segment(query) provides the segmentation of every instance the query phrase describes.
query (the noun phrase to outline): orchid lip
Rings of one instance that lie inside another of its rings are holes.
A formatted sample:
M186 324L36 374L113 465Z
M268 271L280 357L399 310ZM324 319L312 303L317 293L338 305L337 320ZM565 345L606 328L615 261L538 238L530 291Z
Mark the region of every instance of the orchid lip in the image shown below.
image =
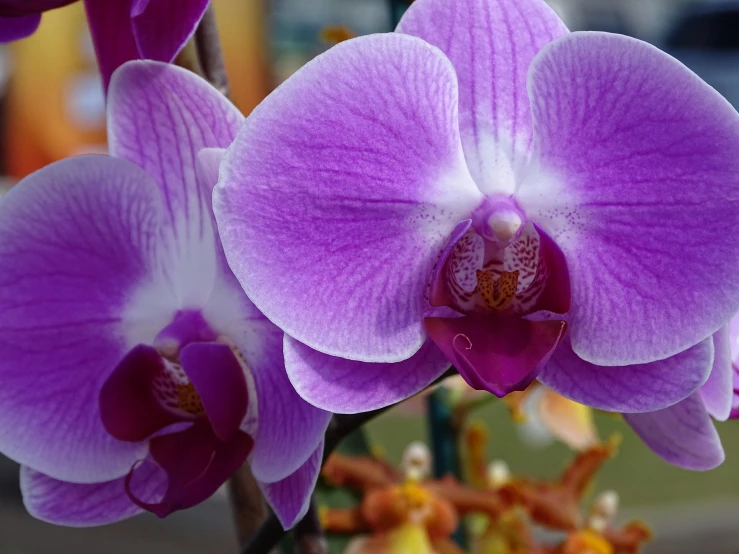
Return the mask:
M126 490L133 503L162 517L175 510L189 507L207 498L242 463L251 450L253 438L241 428L249 407L248 369L239 351L224 338L217 335L198 311L177 312L170 324L153 341L158 346L138 345L123 358L105 383L100 394L100 413L104 426L115 439L130 442L149 441L149 459L167 473L168 485L164 498L158 503L147 503L137 498L131 488L131 480L143 459L132 467L126 479ZM186 464L180 460L184 457L196 456Z

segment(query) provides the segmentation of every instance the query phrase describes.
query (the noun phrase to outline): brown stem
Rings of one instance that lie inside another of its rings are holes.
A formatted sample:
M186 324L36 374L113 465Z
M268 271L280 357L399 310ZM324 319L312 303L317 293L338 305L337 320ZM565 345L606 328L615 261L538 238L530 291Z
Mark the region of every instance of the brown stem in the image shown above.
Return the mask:
M190 71L198 75L202 76L204 75L202 67L201 67L197 51L194 41L190 40L183 48L174 60L174 64Z
M225 96L229 96L229 85L214 12L212 2L207 9L195 33L194 39L202 72L206 79Z
M329 554L328 543L326 539L318 517L317 509L315 503L312 501L306 516L295 526L294 532L296 547L296 554Z
M266 505L258 485L251 472L248 463L244 463L228 481L228 492L239 544L241 548L245 547L253 537L257 530L267 518L268 513Z

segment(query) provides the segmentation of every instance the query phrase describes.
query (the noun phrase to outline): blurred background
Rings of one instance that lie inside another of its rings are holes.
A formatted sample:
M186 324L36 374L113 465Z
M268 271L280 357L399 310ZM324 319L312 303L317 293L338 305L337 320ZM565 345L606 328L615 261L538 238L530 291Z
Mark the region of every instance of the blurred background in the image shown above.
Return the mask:
M104 100L81 4L75 4L45 14L40 30L30 38L2 48L0 62L0 193L25 175L53 161L82 152L105 152L105 121ZM615 490L621 495L624 518L637 517L651 523L657 538L645 551L656 554L739 554L739 422L719 424L729 462L713 472L702 474L675 469L651 453L620 420L606 414L596 414L595 421L601 438L617 432L624 436L619 455L602 470L595 487ZM401 0L214 0L234 101L247 114L266 94L311 58L331 46L329 33L363 34L390 31L407 5ZM630 35L650 42L676 56L739 108L739 0L551 0L552 5L572 30L600 30ZM58 528L34 520L23 511L18 486L18 470L13 462L0 458L0 554L172 553L237 552L237 546L227 499L222 493L197 508L161 521L147 514L106 528L83 530ZM475 410L470 417L488 428L487 459L505 459L514 474L554 478L574 455L565 445L526 438L502 401ZM393 410L370 424L367 432L375 453L396 464L410 441L427 438L427 426L422 410Z

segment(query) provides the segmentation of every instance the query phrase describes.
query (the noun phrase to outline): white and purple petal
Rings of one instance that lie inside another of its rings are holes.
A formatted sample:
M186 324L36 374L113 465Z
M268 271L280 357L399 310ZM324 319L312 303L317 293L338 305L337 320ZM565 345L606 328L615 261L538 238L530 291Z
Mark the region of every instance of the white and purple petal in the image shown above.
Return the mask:
M311 496L315 488L320 471L324 448L323 442L321 442L305 463L296 471L285 479L272 483L260 483L264 496L285 529L290 529L305 516L310 505Z
M415 0L402 19L396 31L419 37L442 50L453 63L459 82L459 122L465 155L470 171L483 193L512 192L518 172L527 161L533 138L532 119L526 88L526 81L530 64L542 47L568 32L564 24L544 0Z
M547 46L533 62L528 80L535 134L532 171L525 177L515 195L524 211L558 242L566 257L572 285L572 307L569 319L573 349L581 357L599 365L641 364L672 356L694 345L719 329L739 309L739 244L734 238L739 232L739 115L724 98L679 62L650 45L625 36L602 33L573 33Z
M416 38L399 34L365 36L339 44L305 66L254 110L226 155L214 196L214 206L222 241L230 264L246 292L260 310L296 340L324 353L367 362L397 362L408 358L420 349L426 338L422 323L426 293L433 267L453 228L482 199L466 168L458 130L456 76L447 58L437 49Z
M151 61L134 61L120 68L112 78L108 101L108 129L111 155L131 161L146 171L159 185L165 209L163 216L166 223L162 238L170 257L165 267L174 292L183 305L202 306L213 289L216 270L215 232L211 217L211 197L199 179L197 157L199 151L206 148L225 148L230 144L243 117L229 101L208 83L197 75L178 67Z
M706 382L711 371L714 357L713 339L709 338L679 354L657 362L619 366L597 366L579 357L572 349L569 337L566 336L538 377L541 382L556 392L572 400L591 407L607 411L628 413L653 411L665 408L682 400L694 393Z
M624 414L624 419L650 448L668 462L686 469L702 471L713 469L723 463L725 457L720 438L699 394L695 393L684 400L668 408L653 412L634 414Z
M443 374L450 367L450 360L428 339L418 352L405 361L393 363L372 363L352 361L320 353L286 335L284 344L285 360L290 382L301 397L316 406L335 413L356 413L370 411L391 405L405 399L422 390Z
M23 465L20 472L20 486L25 507L31 516L46 522L69 527L89 527L110 524L129 518L142 512L140 508L130 500L124 485L125 478L98 483L78 484L57 480ZM136 468L135 491L139 497L154 500L162 496L166 488L166 476L155 464L147 462Z
M87 156L60 161L36 172L14 187L0 202L0 378L0 450L8 456L54 478L83 483L106 481L123 476L146 451L146 444L118 442L103 427L98 408L98 396L105 381L124 355L136 344L150 342L173 314L176 306L158 274L159 256L156 245L159 230L160 202L156 184L132 163L103 156ZM144 286L156 301L141 302L137 294Z

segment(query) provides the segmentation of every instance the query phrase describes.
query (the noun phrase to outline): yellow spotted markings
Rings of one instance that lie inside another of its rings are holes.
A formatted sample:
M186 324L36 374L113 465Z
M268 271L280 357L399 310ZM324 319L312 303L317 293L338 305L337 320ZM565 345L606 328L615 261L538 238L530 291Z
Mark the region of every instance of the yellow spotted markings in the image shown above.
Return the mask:
M485 304L489 309L500 311L505 310L511 303L516 293L518 282L519 274L518 270L512 272L502 271L498 277L490 271L484 270L477 270L476 274L477 278L478 289Z

